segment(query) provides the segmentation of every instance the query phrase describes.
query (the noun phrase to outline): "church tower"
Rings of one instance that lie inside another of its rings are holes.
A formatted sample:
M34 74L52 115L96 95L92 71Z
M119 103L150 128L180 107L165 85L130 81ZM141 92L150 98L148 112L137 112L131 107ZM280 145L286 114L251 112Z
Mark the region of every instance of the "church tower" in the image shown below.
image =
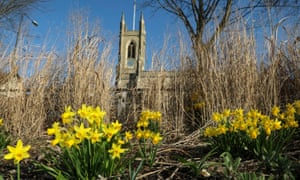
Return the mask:
M139 30L127 30L124 14L122 14L120 25L119 49L119 55L118 59L116 83L116 87L120 89L126 88L130 89L130 88L136 88L139 76L144 69L145 56L146 36L145 25L143 15L140 16L139 26Z

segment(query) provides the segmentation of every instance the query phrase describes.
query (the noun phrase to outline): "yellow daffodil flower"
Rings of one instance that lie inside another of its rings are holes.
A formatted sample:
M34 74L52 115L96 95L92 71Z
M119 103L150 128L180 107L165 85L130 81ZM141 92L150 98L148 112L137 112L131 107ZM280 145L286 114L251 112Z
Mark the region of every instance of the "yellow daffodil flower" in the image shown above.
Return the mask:
M229 117L231 113L230 109L225 109L223 112L223 114L224 118L228 118Z
M225 134L227 132L228 128L224 125L219 125L217 129L219 135L220 134Z
M77 112L79 116L80 117L84 119L87 119L89 122L89 116L92 108L91 107L86 105L87 104L82 104L81 108L80 109L79 108Z
M155 145L161 142L163 138L161 137L160 133L154 133L151 135L152 141L152 143Z
M118 139L117 144L121 145L125 144L125 141L121 140L123 139Z
M136 137L138 140L142 138L143 138L143 134L144 134L142 130L140 129L138 129L135 133Z
M272 127L274 130L278 130L282 128L281 123L281 121L280 121L277 119L273 122Z
M259 134L259 129L257 128L250 127L247 132L250 138L255 139L256 139Z
M223 117L222 116L220 113L216 113L216 112L212 114L212 120L218 123L219 122L221 121Z
M104 135L106 138L109 143L110 141L114 135L118 133L119 132L118 129L115 128L111 125L107 125L103 126L103 131Z
M48 128L47 130L47 134L49 135L53 135L59 133L60 133L60 129L59 122L55 122L52 124L52 128Z
M149 124L149 121L146 119L140 119L137 123L137 128L142 128L140 127L147 128Z
M204 136L206 137L210 137L215 136L215 128L213 127L208 127L205 129Z
M7 148L9 152L9 153L4 156L4 159L8 160L13 159L15 164L19 164L20 161L24 159L29 158L30 156L28 152L31 147L30 145L24 146L23 147L23 142L20 140L18 140L16 146L17 147L7 146Z
M73 120L73 119L76 114L77 113L73 112L70 106L66 107L65 106L65 111L61 116L63 124L70 124Z
M59 144L64 141L63 136L61 133L57 133L56 132L55 137L51 142L52 146L54 146L58 144Z
M111 124L112 128L117 129L115 130L120 131L122 127L122 125L123 124L119 123L118 119L116 122L112 122Z
M125 142L127 142L133 138L133 136L131 132L130 131L126 131L125 134Z
M143 137L146 139L150 139L151 137L151 131L147 129L143 131Z
M267 136L269 136L271 133L271 128L270 127L266 127L265 130Z
M93 131L90 133L90 139L92 143L93 144L97 142L100 142L101 139L100 139L103 135L103 133L99 133L97 129Z
M77 139L74 135L70 133L66 133L64 137L64 144L67 148L71 148L72 146L76 145L81 141Z
M101 111L100 107L96 107L95 109L94 107L90 113L89 118L93 120L94 124L95 122L98 127L99 127L103 120L106 114L106 112L102 111Z
M122 146L119 144L117 144L113 143L112 146L113 147L109 150L107 151L112 155L112 159L119 158L121 157L119 156L127 150L120 147Z
M276 117L278 116L280 112L280 108L278 106L274 106L272 109L272 115Z
M244 114L244 110L240 108L239 109L235 109L234 114L238 116L243 116Z
M298 100L293 103L293 104L295 108L297 113L300 114L300 100Z
M291 104L290 103L286 105L286 110L287 116L294 116L294 115L296 111L295 107Z
M141 113L140 121L145 121L152 120L161 121L161 113L159 112L152 111L146 110Z
M85 128L83 123L81 123L79 127L76 125L74 127L75 133L75 137L81 140L81 141L86 138L87 140L89 137L89 133L91 129L92 128Z

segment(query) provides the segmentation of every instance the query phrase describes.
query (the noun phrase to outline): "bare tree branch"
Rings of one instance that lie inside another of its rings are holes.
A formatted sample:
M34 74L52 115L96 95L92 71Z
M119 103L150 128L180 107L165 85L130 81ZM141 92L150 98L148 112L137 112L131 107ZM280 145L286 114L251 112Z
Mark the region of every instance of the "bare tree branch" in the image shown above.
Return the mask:
M221 21L218 25L216 29L210 39L207 43L206 46L211 46L211 45L215 40L220 33L220 31L221 33L227 24L231 13L232 4L232 0L228 0L225 8L225 12L224 16L223 16Z
M299 16L300 1L296 0L251 0L247 1L231 0L223 0L225 1L217 0L145 0L142 6L157 9L162 9L180 19L183 23L188 33L194 48L204 47L208 48L212 46L217 37L222 33L227 26L237 22L242 18L244 18L256 11L259 12L256 16L258 16L266 13L268 9L280 10L286 13L285 16L293 14ZM208 35L208 40L203 36ZM265 18L265 22L269 19ZM209 32L205 31L209 30Z

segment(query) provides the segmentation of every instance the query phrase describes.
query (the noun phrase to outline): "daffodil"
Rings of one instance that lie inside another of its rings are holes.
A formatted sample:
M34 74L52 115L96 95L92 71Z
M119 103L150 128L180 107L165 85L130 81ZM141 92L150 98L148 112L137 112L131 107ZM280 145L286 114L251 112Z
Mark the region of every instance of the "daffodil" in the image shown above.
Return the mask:
M265 130L267 136L269 136L271 133L271 128L270 127L266 127Z
M111 125L104 125L102 130L103 130L104 135L109 143L110 141L114 135L118 133L119 131L119 130L115 128Z
M61 116L63 124L68 124L72 122L74 117L76 114L77 113L73 112L70 106L66 107L65 106L65 111Z
M221 121L223 117L222 116L220 113L214 112L212 115L212 120L218 123L219 122Z
M1 127L3 123L3 119L1 118L0 118L0 125Z
M297 128L299 125L297 121L293 120L288 120L286 123L286 127L289 128Z
M126 149L121 148L121 146L122 145L118 144L113 143L112 146L113 147L109 150L107 151L111 154L112 158L112 159L119 158L120 160L120 155L126 151Z
M99 127L103 120L105 115L106 115L106 112L105 111L101 111L100 107L96 107L95 109L94 107L90 113L89 118L94 120L92 121Z
M298 100L293 103L293 104L295 108L297 113L300 114L300 100Z
M228 118L229 117L231 113L230 109L225 109L223 112L223 114L224 118Z
M152 111L146 110L141 113L140 121L144 121L153 120L160 121L161 119L161 113L159 112Z
M116 122L112 122L111 126L113 127L111 128L117 129L115 130L120 131L122 126L122 124L118 122L118 119Z
M273 126L272 126L274 130L278 130L282 128L281 124L281 120L280 122L277 118L273 123Z
M147 129L143 131L143 136L146 140L147 139L151 138L151 131Z
M210 137L214 136L215 132L215 128L214 127L210 127L210 126L206 128L204 132L204 136L206 137Z
M79 108L77 112L80 117L84 119L88 119L88 114L89 116L90 110L91 108L87 106L85 105L87 104L82 104L81 108L80 109Z
M137 123L137 128L142 128L140 127L147 128L149 124L149 121L146 119L140 119Z
M23 142L20 140L18 140L16 146L17 147L7 146L7 148L9 152L9 153L4 156L4 159L8 160L13 159L14 159L14 164L19 164L20 161L24 159L29 158L30 156L28 152L31 147L30 145L24 146L23 147Z
M224 125L219 125L217 129L218 134L225 134L227 132L228 128Z
M160 141L161 143L162 138L160 134L161 133L154 133L151 135L152 141L152 143L155 145L159 143Z
M18 140L16 146L17 147L7 146L9 153L4 156L4 160L5 159L7 160L14 159L14 164L18 165L17 166L17 180L20 180L20 161L22 160L30 157L30 154L27 152L30 150L31 146L29 145L23 146L23 142L20 140Z
M66 133L64 137L64 144L67 148L71 148L72 146L76 145L81 141L77 139L74 135L75 134L67 133Z
M56 132L55 137L51 142L51 145L54 146L63 142L64 141L63 136L61 133L57 133Z
M52 128L48 128L47 130L47 134L49 135L53 135L59 133L60 131L60 129L59 122L56 122L52 124Z
M296 111L295 107L291 104L287 104L286 107L286 112L288 116L293 116Z
M239 109L235 109L234 114L238 116L243 116L244 114L244 110L240 108Z
M135 133L136 137L138 140L142 138L143 138L143 131L141 129L137 129L137 131Z
M81 123L79 127L76 125L74 127L75 133L75 137L81 140L82 141L84 139L88 139L89 137L89 133L91 129L92 128L85 128L83 123Z
M117 142L117 144L121 145L125 144L125 141L121 139L118 139Z
M250 127L247 132L250 138L255 139L256 139L259 134L259 129L258 128Z
M280 108L278 106L274 106L272 109L272 115L276 117L278 116L280 112Z
M258 120L256 119L260 118L261 114L258 110L254 109L251 109L247 114L248 118L250 118L254 120Z
M130 131L126 131L125 134L125 142L127 142L133 138L133 136L131 132Z
M93 130L90 134L90 139L92 143L93 144L100 141L100 139L103 135L103 133L98 132L97 128L96 130Z

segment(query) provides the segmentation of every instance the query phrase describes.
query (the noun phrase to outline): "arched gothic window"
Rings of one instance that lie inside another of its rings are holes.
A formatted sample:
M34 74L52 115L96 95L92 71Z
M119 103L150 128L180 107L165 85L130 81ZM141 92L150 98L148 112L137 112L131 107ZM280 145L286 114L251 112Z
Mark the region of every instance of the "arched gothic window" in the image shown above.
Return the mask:
M135 42L131 41L131 42L128 47L128 52L127 57L130 58L134 58L135 60L136 56L136 46Z

